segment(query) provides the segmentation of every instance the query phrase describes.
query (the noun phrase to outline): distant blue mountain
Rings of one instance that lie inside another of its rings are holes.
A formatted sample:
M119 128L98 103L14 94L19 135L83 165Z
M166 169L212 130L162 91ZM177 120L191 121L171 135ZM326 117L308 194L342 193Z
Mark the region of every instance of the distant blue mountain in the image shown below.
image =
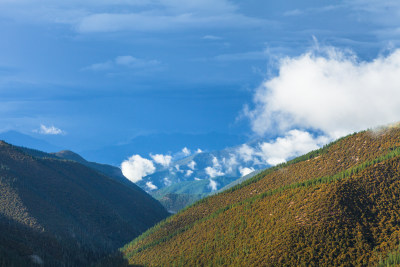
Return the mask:
M196 201L209 195L231 187L250 178L256 174L261 170L270 166L258 156L256 155L251 159L243 159L239 151L239 146L235 146L215 151L197 153L179 160L173 162L168 166L158 166L157 170L152 174L146 176L136 183L140 187L145 190L162 203L170 212L174 213ZM247 144L257 145L256 141Z
M243 135L228 134L212 132L211 133L199 134L183 134L179 133L165 134L154 134L138 136L123 144L115 145L93 150L79 151L82 156L91 161L99 162L108 164L119 165L121 162L134 154L138 154L146 157L151 153L155 154L160 153L164 154L179 151L186 147L192 150L201 149L204 151L210 151L221 150L227 147L235 146L247 142L247 137Z
M18 146L27 147L47 152L54 152L59 151L66 148L55 145L41 139L36 138L29 135L25 134L12 130L0 133L0 140L2 140L8 143Z

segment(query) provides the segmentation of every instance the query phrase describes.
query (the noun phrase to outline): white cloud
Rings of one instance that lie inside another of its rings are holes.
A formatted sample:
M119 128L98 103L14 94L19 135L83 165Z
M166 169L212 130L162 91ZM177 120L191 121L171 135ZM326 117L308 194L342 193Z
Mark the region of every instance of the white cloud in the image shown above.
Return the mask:
M150 190L154 190L158 189L158 187L154 185L151 181L147 182L146 183L146 187Z
M170 186L172 183L172 181L167 177L166 177L162 180L164 180L164 185L166 186Z
M64 134L66 133L62 130L54 126L46 126L42 124L41 124L39 129L34 131L35 132L46 135L57 135Z
M155 163L159 164L165 167L167 167L171 164L172 158L172 156L168 155L157 154L155 155L151 155L151 157Z
M185 146L182 150L182 152L185 156L189 156L191 153L191 151L186 147Z
M202 180L202 179L195 177L194 180L198 181Z
M287 132L282 136L267 142L260 142L252 147L246 144L239 147L236 151L238 158L247 164L266 165L275 165L286 161L290 158L298 156L319 148L333 139L324 135L314 136L306 131L294 129ZM239 171L242 175L242 167L239 167Z
M214 155L212 159L213 167L216 168L220 168L221 166L219 163L218 159L217 159Z
M225 174L221 171L212 167L206 167L205 170L206 174L211 178L214 178L215 177L224 175Z
M187 170L185 175L186 177L190 177L193 173L193 171L191 170Z
M291 129L298 128L310 128L322 131L328 136L334 138L357 131L380 125L398 121L400 117L400 50L396 50L388 56L380 56L372 61L360 61L350 52L332 48L323 48L318 51L311 51L294 58L287 57L281 60L279 66L279 74L266 82L258 89L254 98L255 108L246 112L251 121L253 130L260 134L277 130L281 134ZM283 159L279 155L276 159Z
M240 158L246 162L252 161L253 160L253 156L255 152L253 148L246 144L243 144L236 150Z
M248 168L249 167L239 167L239 171L241 175L241 177L242 177L253 172L254 171L256 170L252 167Z
M225 157L221 160L223 168L224 168L226 173L234 173L235 171L235 169L238 164L237 158L236 155L232 154L230 154L228 158L225 158Z
M139 155L133 155L127 160L123 162L122 161L121 168L122 172L125 177L135 183L141 180L145 176L154 173L156 169L154 166L153 162L147 159L143 158Z
M195 170L196 162L192 160L193 161L189 162L187 166L192 170Z
M185 171L180 169L181 166L178 164L177 163L174 167L176 171L176 172L181 173L185 173L183 172ZM175 173L173 169L172 168L172 173ZM171 169L170 170L171 172Z
M208 186L211 190L211 191L215 191L217 190L217 186L218 186L217 182L211 179L210 178L210 182Z
M265 142L258 145L260 149L257 153L264 161L271 165L275 165L284 162L289 158L302 155L312 150L317 149L331 140L324 136L314 137L309 133L304 131L296 130L291 130L283 137L279 137L275 140L271 142Z
M199 147L196 151L196 153L202 153L203 152Z

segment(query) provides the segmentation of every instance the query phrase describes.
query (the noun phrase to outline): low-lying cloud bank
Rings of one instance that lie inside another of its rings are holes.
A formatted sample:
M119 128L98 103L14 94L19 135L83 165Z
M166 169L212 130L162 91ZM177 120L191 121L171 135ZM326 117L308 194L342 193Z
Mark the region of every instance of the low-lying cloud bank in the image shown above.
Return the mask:
M379 56L371 61L361 61L351 52L329 47L324 48L317 48L294 58L286 57L279 62L279 74L261 84L254 97L255 108L251 109L246 109L245 113L251 120L252 129L257 133L262 135L268 132L283 134L292 129L312 129L322 131L328 138L336 138L357 131L393 122L400 120L400 48L385 56Z
M312 150L317 149L330 141L329 137L323 136L314 136L308 132L297 130L290 130L283 137L279 137L269 142L261 142L251 148L249 145L245 144L239 147L237 151L239 158L246 162L253 162L258 165L268 164L269 165L274 165L285 162L287 159L302 155Z
M180 159L189 156L193 153L186 147L185 147L174 155L153 154L149 153L149 160L139 155L134 155L130 157L126 160L121 163L121 170L124 176L128 179L135 183L141 181L143 177L152 174L159 168L175 168L175 171L180 172L184 172L178 168L180 168L180 165L171 166L174 160ZM154 190L158 187L151 183L146 183L147 189ZM193 170L194 170L196 164L193 160L188 166ZM186 175L189 176L194 172L186 171ZM202 152L199 148L196 153L200 153ZM166 183L170 183L170 181L166 181Z
M169 166L170 165L172 160L172 156L168 155L157 154L155 155L151 155L151 157L155 163L159 164L165 167Z

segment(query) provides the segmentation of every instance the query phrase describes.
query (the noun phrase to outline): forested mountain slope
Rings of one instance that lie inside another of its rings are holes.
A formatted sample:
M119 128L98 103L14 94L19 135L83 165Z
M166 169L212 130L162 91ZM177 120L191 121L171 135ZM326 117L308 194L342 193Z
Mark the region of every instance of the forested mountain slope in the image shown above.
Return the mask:
M103 174L133 188L138 191L139 187L125 177L123 175L120 168L110 165L87 161L82 157L80 155L68 150L64 150L57 152L53 153L49 153L43 152L39 150L23 147L16 147L29 155L39 158L49 158L58 159L71 160L82 164Z
M343 138L321 149L265 171L237 186L217 195L206 198L157 225L124 247L122 251L130 263L149 266L236 265L300 266L375 265L386 258L388 254L398 248L400 240L400 130L397 126L373 131L366 131Z
M161 205L142 190L135 186L127 186L79 163L69 160L54 159L50 157L35 157L25 152L21 149L0 141L0 265L11 266L15 264L24 266L29 261L29 256L36 255L40 257L46 266L86 266L113 251L168 215L166 211Z

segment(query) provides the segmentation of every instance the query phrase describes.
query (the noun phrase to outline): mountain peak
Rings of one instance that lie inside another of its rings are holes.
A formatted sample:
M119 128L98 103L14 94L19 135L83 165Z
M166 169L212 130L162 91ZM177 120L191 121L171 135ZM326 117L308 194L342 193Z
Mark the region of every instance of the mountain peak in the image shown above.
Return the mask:
M65 159L71 160L82 163L87 161L82 157L76 153L72 151L68 150L64 150L54 153L50 153L58 157Z

